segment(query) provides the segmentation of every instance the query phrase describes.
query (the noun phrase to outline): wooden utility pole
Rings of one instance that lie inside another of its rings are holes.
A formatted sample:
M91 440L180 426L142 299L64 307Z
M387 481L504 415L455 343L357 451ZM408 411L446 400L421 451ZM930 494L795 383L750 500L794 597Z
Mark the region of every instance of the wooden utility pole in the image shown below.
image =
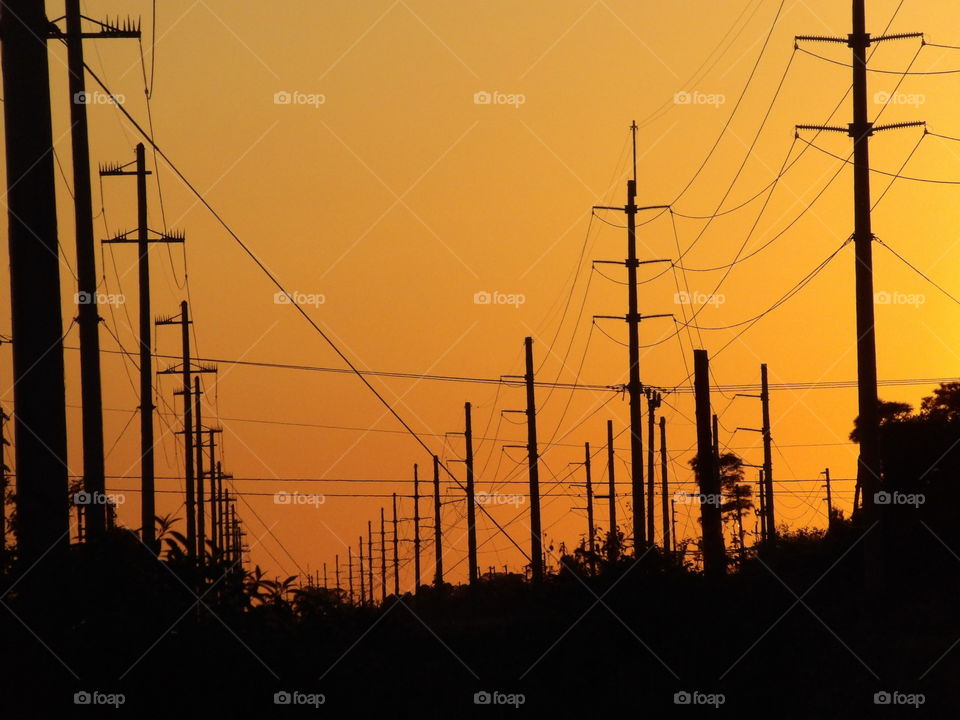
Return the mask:
M442 542L441 517L440 483L439 476L439 457L434 454L433 459L434 510L435 564L435 572L434 583L435 587L439 588L443 585Z
M414 557L415 585L414 594L419 593L421 582L421 559L420 555L421 549L420 526L419 503L420 499L419 490L418 465L414 464Z
M591 460L590 445L587 441L585 444L585 458L584 463L586 478L586 490L587 510L588 532L587 538L590 557L591 570L595 573L596 558L593 492L591 469Z
M340 578L340 571L339 554L335 554L335 582L337 591L340 591L341 587Z
M366 603L365 583L364 573L363 552L363 539L361 534L359 541L359 571L360 593L360 604L362 605Z
M608 560L614 562L619 554L619 544L618 540L615 471L615 457L613 424L612 420L607 420L607 448L609 515Z
M70 103L74 213L75 224L78 324L80 359L84 488L94 501L84 507L85 537L89 540L98 538L106 529L106 517L102 393L99 334L98 296L92 204L87 113L88 98L85 87L83 38L140 38L139 28L129 24L123 27L99 22L97 32L83 32L80 0L65 0L66 33L53 26L49 36L63 39L66 44L69 76L68 87Z
M671 552L673 547L671 541L671 526L669 514L670 508L668 484L668 455L666 437L666 420L662 415L659 419L661 462L661 501L663 536L663 548L665 552Z
M146 178L151 172L146 170L145 149L141 142L136 147L134 172L126 170L126 165L111 165L100 169L101 177L132 175L136 176L137 196L137 215L138 219L136 238L129 237L127 232L103 241L107 243L136 243L138 248L139 338L140 409L141 431L141 506L142 540L152 551L157 552L155 518L154 436L153 417L155 409L153 400L152 323L150 292L149 248L150 243L184 243L183 235L158 234L157 238L151 238L148 223Z
M220 519L217 512L216 494L217 484L217 469L220 463L216 459L216 447L215 434L223 431L213 428L208 428L208 438L210 453L210 457L208 467L210 468L209 475L210 484L209 497L211 529L209 534L211 542L216 549L219 530Z
M7 208L12 332L15 456L17 479L17 533L20 558L27 568L51 551L57 556L66 552L69 544L69 523L66 422L60 274L47 41L48 24L43 3L32 0L4 0L0 5L0 62L2 66L6 180L5 204Z
M206 545L204 498L203 428L202 423L200 377L194 377L194 390L193 394L195 423L195 455L197 503L196 507L197 521L198 562L201 566L205 565Z
M758 472L759 502L760 504L759 511L761 531L761 541L766 542L768 538L767 527L766 497L764 475L762 467Z
M7 473L11 470L5 463L6 455L5 448L10 445L6 438L6 422L11 419L0 406L0 575L6 571L6 536L7 532L6 517L6 502L8 483Z
M323 564L323 585L324 589L327 589L328 585L327 576L327 564L325 561Z
M348 546L348 574L349 596L349 602L353 605L354 599L353 564L352 548Z
M524 377L526 386L528 442L527 447L529 476L531 539L531 578L533 583L540 583L543 578L543 560L539 480L539 458L537 434L533 352L532 347L532 337L526 337L524 342L526 371Z
M711 425L709 373L709 362L707 350L694 350L697 439L698 443L697 468L697 478L700 492L702 496L700 506L702 526L702 548L705 573L709 575L721 575L725 573L726 564L719 499L721 490L711 435Z
M661 394L648 388L646 393L648 414L648 431L647 454L648 458L647 477L647 539L652 545L655 541L655 474L654 470L655 464L655 414L661 403Z
M368 577L369 601L371 605L375 603L374 586L374 560L372 542L372 521L368 521Z
M766 527L769 541L776 541L776 528L774 508L774 500L771 446L772 442L770 422L769 396L767 366L764 362L761 366L761 375L762 433L764 457L763 463L764 479L765 507L767 515Z
M380 528L381 550L381 601L385 602L387 594L387 574L386 551L385 520L384 508L380 507Z
M830 469L828 467L823 471L825 476L826 499L828 512L827 517L828 521L827 528L829 530L832 523L833 515L832 495L831 486Z
M393 492L392 499L393 546L393 563L394 585L394 595L400 596L399 575L399 561L398 538L397 495Z
M466 486L467 504L468 558L468 575L470 584L475 585L478 580L477 557L476 508L475 495L474 460L472 422L472 406L468 401L465 405Z

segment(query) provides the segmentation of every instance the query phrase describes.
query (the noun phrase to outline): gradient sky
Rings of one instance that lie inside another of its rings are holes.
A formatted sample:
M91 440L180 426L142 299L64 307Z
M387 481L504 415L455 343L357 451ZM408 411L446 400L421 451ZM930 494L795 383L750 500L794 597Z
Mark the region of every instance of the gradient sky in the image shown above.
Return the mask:
M674 300L678 288L718 298L696 317L703 329L738 324L764 312L842 244L852 231L851 168L794 138L794 124L848 123L849 51L844 44L801 46L840 65L794 50L794 35L849 33L847 3L785 0L761 58L780 0L641 2L598 0L452 3L422 0L280 3L169 0L159 4L152 52L151 2L84 3L88 16L142 15L146 74L153 76L152 117L156 141L288 290L326 298L307 312L358 366L369 369L493 378L522 372L522 340L533 335L540 380L621 384L626 376L626 326L590 317L626 311L622 267L591 268L591 259L623 259L626 232L590 217L590 206L624 203L630 121L637 120L639 204L671 204L678 214L701 216L736 207L770 185L787 158L796 162L771 193L711 222L662 214L638 230L642 259L671 258L699 238L681 264L640 287L642 313L690 313ZM241 491L268 493L240 501L253 560L273 575L318 570L353 543L389 499L340 497L336 494L409 493L413 462L427 478L430 458L352 375L221 365L218 381L205 377L205 413L223 426L224 465ZM176 313L187 267L199 352L202 357L342 367L342 361L292 307L274 303L275 287L164 165L150 184L150 225L186 231L187 248L153 248L153 310ZM803 290L748 329L680 331L669 318L642 323L642 380L655 386L688 386L692 347L707 347L718 384L758 383L760 362L768 362L771 382L854 380L853 245L847 245ZM819 471L831 467L836 505L850 512L857 449L847 439L856 407L854 388L772 393L775 474L777 485L778 519L797 527L824 527L826 515ZM478 441L478 490L523 492L524 454L500 446L524 441L524 427L499 410L524 406L522 389L374 377L373 383L444 460L463 457L462 429L464 400L474 404ZM876 307L880 379L960 376L955 303L878 244L875 248L875 288L903 302ZM539 390L544 521L550 543L576 544L586 525L580 486L584 440L601 452L608 418L622 431L628 406L620 394ZM959 208L951 185L911 182L873 174L874 233L954 295ZM908 40L879 46L870 77L871 114L886 123L926 119L930 131L959 137L958 74L899 75L960 69L960 52ZM118 354L103 357L109 490L120 493L139 487L136 370ZM960 181L960 145L912 129L878 134L870 146L875 169L916 177ZM52 89L66 325L76 313L65 52L51 42ZM103 292L124 294L126 304L104 310L103 348L136 347L135 249L116 245L98 257ZM140 50L134 40L87 41L86 60L141 123L148 122ZM175 377L158 378L158 488L182 488ZM760 425L759 401L714 393L721 444L760 464L760 435L734 429ZM137 134L112 105L90 106L93 163L132 161ZM929 42L955 45L960 11L953 2L905 3L890 32L924 31ZM134 227L135 191L132 179L94 179L98 237ZM681 390L665 398L673 481L691 481L693 397ZM464 503L444 506L448 579L462 580L466 572ZM480 516L480 566L520 566L520 554ZM81 470L77 352L67 350L71 473ZM490 511L525 548L530 539L525 513L505 504ZM328 495L320 507L276 505L269 494L281 490ZM869 2L868 29L880 35L899 2ZM933 385L881 388L881 398L917 404ZM842 134L803 135L818 147L846 158L851 144ZM521 307L475 305L478 290L524 295ZM679 537L698 533L695 506L677 506ZM759 248L789 226L774 243L730 271L701 272ZM477 91L523 96L522 104L475 104ZM158 329L157 352L179 353L177 329ZM387 479L386 483L290 483L271 478ZM322 96L323 104L275 104L277 92ZM0 349L5 404L11 405L10 350ZM120 520L139 525L138 495L129 492ZM730 126L706 166L686 188L730 117ZM620 436L619 480L628 479L626 437ZM178 496L160 494L158 512L176 511ZM643 267L641 279L654 278L669 266ZM594 478L605 480L603 455L597 455ZM605 212L602 219L619 226L624 216ZM51 19L62 13L59 2L47 2ZM401 581L409 589L413 568L406 564ZM677 104L678 91L699 100Z

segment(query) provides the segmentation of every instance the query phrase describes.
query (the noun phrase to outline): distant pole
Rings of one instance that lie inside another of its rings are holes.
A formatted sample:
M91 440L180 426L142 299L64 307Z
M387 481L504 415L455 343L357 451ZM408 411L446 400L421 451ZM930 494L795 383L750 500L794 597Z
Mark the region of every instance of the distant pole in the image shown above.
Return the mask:
M607 420L607 446L609 501L609 516L608 559L612 562L618 557L618 544L616 495L615 478L615 458L613 424L612 420Z
M336 588L339 592L341 590L340 575L340 569L339 556L337 553L335 556L335 578Z
M360 593L360 604L362 605L366 603L365 581L364 575L363 550L363 539L361 534L359 541L359 571ZM351 584L352 586L352 579Z
M194 390L193 394L195 423L195 455L196 459L197 525L198 561L201 566L205 565L206 551L206 543L204 497L204 490L203 431L202 420L200 378L194 377Z
M387 574L386 551L385 520L384 508L380 507L380 528L381 550L381 601L385 602L387 594Z
M418 465L414 463L414 546L415 594L419 592L421 584L421 559L420 555L421 549L420 526L419 503L420 499L419 490Z
M671 517L670 521L672 541L672 545L671 550L675 553L677 549L676 519L676 499L671 497Z
M10 297L13 343L13 374L15 453L19 552L26 568L52 550L56 556L66 551L69 544L68 470L60 272L52 132L47 37L49 26L43 3L32 0L4 0L0 6L0 57L2 61L3 98L8 226Z
M352 548L348 546L348 574L349 596L350 603L353 604L354 600L354 592L353 569L353 563Z
M398 527L397 504L397 495L393 493L392 502L393 546L393 563L394 585L394 595L400 596L399 573Z
M526 337L524 342L525 348L526 371L524 377L526 386L528 441L527 445L530 495L531 555L531 578L533 583L540 583L543 578L543 559L538 461L539 461L537 434L532 337Z
M327 574L327 564L325 561L323 564L323 587L326 589L328 585Z
M774 497L772 463L769 394L767 374L767 366L764 362L761 367L762 432L764 457L763 464L765 488L765 503L767 515L767 526L768 538L771 542L776 540L776 527L774 507Z
M825 477L826 497L828 512L827 518L828 520L828 531L832 522L833 514L832 496L831 487L830 468L825 468L824 473Z
M652 545L655 541L655 474L655 412L660 406L660 393L649 389L647 393L648 428L647 457L648 461L647 474L647 539Z
M183 411L185 488L186 500L185 506L189 557L195 561L197 556L196 511L195 504L196 491L195 486L193 436L194 431L192 418L193 410L192 392L189 307L187 301L181 301L181 310L182 376Z
M721 575L725 573L725 556L720 508L716 500L720 495L719 477L715 463L714 450L711 440L711 424L709 373L709 361L707 351L698 349L694 351L697 440L698 447L697 464L697 479L703 500L700 504L702 527L702 545L704 568L705 573L709 575Z
M596 549L595 545L593 492L591 468L591 460L590 445L588 441L585 444L585 459L584 464L586 476L586 490L587 510L588 532L588 548L590 555L590 560L591 570L595 572Z
M216 541L218 549L219 547L222 553L224 546L225 529L223 497L223 475L221 461L217 461L216 484L216 502L219 521L218 526L218 533Z
M663 548L665 552L671 552L673 547L671 541L672 537L671 533L669 492L668 489L668 457L666 437L666 420L662 415L659 420L661 459L661 501L663 536Z
M218 520L216 510L216 474L215 469L218 465L216 458L216 451L215 430L211 427L208 431L208 436L210 447L210 460L209 464L210 488L209 494L210 516L211 524L209 533L211 544L216 545L216 540L218 532Z
M372 543L372 521L368 521L368 574L367 578L368 582L369 597L369 601L371 604L375 604L374 577L374 559Z
M0 406L0 575L6 570L6 502L8 482L7 473L10 469L5 463L5 449L9 444L6 438L6 423L10 418Z
M767 533L767 524L766 501L764 474L762 468L758 470L759 503L759 507L761 542L765 542L768 538Z
M435 576L434 583L437 588L441 587L443 583L442 546L441 517L440 483L439 478L439 459L437 455L433 455L434 511L435 560Z
M472 419L472 404L466 401L465 408L466 483L467 507L468 555L468 575L470 584L475 585L478 580L478 574L477 561L478 557L477 548L476 516L474 462Z

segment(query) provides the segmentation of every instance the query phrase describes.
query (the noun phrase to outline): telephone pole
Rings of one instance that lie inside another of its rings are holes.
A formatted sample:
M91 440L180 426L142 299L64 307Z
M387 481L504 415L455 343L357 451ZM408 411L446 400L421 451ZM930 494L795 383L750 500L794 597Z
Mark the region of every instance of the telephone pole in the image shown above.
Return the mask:
M607 420L607 446L608 480L609 521L610 527L608 541L608 559L612 562L617 559L619 552L619 543L617 527L616 489L615 484L615 457L613 424L612 420Z
M543 562L542 535L540 510L539 469L539 458L537 432L532 337L526 337L524 342L526 371L524 378L526 384L528 441L527 445L530 497L531 508L530 512L531 526L531 578L533 583L540 583L543 578Z
M439 459L437 455L433 455L434 513L435 558L435 576L434 583L435 587L441 588L443 581L441 514L440 485L439 476Z
M671 535L671 526L669 514L670 508L668 485L668 457L666 437L666 421L662 414L659 420L661 459L661 502L663 533L663 548L665 552L672 552Z
M197 521L198 562L201 566L205 565L205 525L204 498L203 441L200 378L194 377L194 390L193 394L195 423L195 453L197 490L197 502L196 507Z
M397 495L393 492L392 499L392 506L393 514L392 518L393 530L393 563L394 585L394 594L399 597L400 593L399 578L399 562L398 539Z
M478 580L477 558L476 510L475 495L474 460L472 422L472 408L471 403L465 402L466 481L467 511L468 551L469 583L474 586Z
M382 593L381 598L381 602L385 602L387 594L387 576L385 522L384 508L380 507L380 525L381 547L381 587Z
M594 503L591 468L591 462L590 445L587 441L585 444L585 458L584 463L586 478L587 518L588 522L588 548L591 559L591 566L595 566L595 557L596 551L595 542Z
M360 593L360 605L366 604L363 556L363 540L362 535L359 538L359 571ZM352 584L352 578L351 580L351 586Z
M17 486L18 546L25 568L40 560L47 553L64 554L69 546L69 527L66 419L60 273L52 133L47 36L49 25L43 4L34 0L4 0L0 6L0 63L2 70L5 152L12 335L15 451Z
M829 530L833 520L833 514L832 495L831 486L830 469L826 468L823 472L825 476L826 499L828 512L827 518L828 520L827 529Z
M595 206L595 210L614 210L626 213L627 225L627 257L625 261L596 261L612 264L625 265L627 269L628 309L626 316L597 316L598 318L624 320L628 323L629 371L627 390L629 398L631 440L631 486L633 510L634 555L639 557L646 542L644 523L645 513L643 471L643 410L642 405L643 387L640 379L639 324L642 318L638 308L638 288L637 269L642 264L665 262L670 260L639 261L637 256L636 237L636 215L640 210L668 209L668 206L637 207L636 202L637 190L636 145L637 124L633 122L630 126L632 147L632 178L627 181L626 206ZM666 317L670 315L648 315L643 318Z
M8 482L7 474L11 469L5 464L6 454L5 448L10 444L6 438L6 422L11 419L0 406L0 574L5 573L6 569L6 502Z
M646 391L648 414L648 437L647 450L648 458L647 481L647 537L650 544L655 544L655 474L654 470L655 458L655 413L661 404L661 394L647 387Z
M372 544L372 521L368 521L368 576L369 600L371 605L375 604L374 585L374 560Z
M853 121L846 127L800 125L797 130L833 131L845 133L852 138L854 161L854 224L858 387L858 425L860 434L857 485L862 491L862 508L868 522L876 518L875 494L882 488L880 454L873 277L870 176L869 137L875 133L883 130L922 126L922 122L897 123L888 125L873 125L868 116L867 48L877 42L923 37L922 33L904 33L873 37L866 31L865 0L852 0L852 33L845 38L816 36L799 36L794 40L845 43L852 50L853 102ZM767 497L767 509L769 514L767 531L772 540L776 528L771 524L773 500ZM766 477L768 491L772 484L772 478Z
M764 362L761 366L761 375L762 433L764 456L763 465L764 479L765 509L767 514L766 523L768 540L772 542L776 540L776 527L775 520L772 463L770 415L767 365Z
M48 36L65 41L68 61L72 156L72 171L75 227L78 324L80 352L84 489L95 501L84 507L85 536L88 540L100 537L106 528L105 480L101 370L100 366L99 317L97 306L97 282L90 174L90 164L83 45L83 38L140 38L140 29L129 21L122 26L97 22L97 32L83 32L80 0L65 0L66 33L52 25Z
M340 576L340 571L339 554L335 554L335 582L338 593L341 589Z
M421 549L420 526L419 503L420 499L419 490L418 465L414 463L414 550L415 594L419 593L421 582L421 559L420 555Z
M696 349L694 353L697 442L698 449L697 460L697 478L701 495L702 547L705 573L709 575L724 575L726 562L719 503L720 485L711 435L711 416L709 374L709 360L706 350Z
M136 176L138 224L136 238L129 237L129 233L121 233L102 242L110 244L136 243L138 247L139 329L139 348L141 444L141 505L142 541L151 551L156 552L154 454L154 435L153 418L155 407L153 402L152 323L150 298L149 244L154 243L184 243L184 236L156 233L157 237L151 238L148 226L146 176L152 173L146 169L144 144L138 143L136 147L135 170L131 171L125 169L128 165L112 165L100 168L101 177L132 175Z

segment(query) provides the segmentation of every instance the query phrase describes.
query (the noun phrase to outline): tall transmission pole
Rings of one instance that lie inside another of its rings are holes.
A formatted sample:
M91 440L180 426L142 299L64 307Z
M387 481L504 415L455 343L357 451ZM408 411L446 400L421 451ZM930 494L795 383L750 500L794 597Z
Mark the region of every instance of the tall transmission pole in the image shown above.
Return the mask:
M671 541L671 526L669 514L670 508L668 485L668 456L666 436L666 419L661 415L659 419L660 442L661 458L661 501L663 536L663 550L666 552L671 552L673 547Z
M433 455L434 517L435 559L435 570L434 583L435 587L440 588L443 583L443 564L441 514L440 485L439 474L439 456Z
M150 306L149 244L154 243L184 243L184 236L156 233L157 237L151 238L148 223L146 177L151 173L146 168L144 144L138 143L136 147L135 171L126 170L127 165L111 165L100 169L101 177L131 175L136 176L137 194L137 215L138 219L136 238L129 237L129 233L121 233L103 243L136 243L138 248L139 327L139 348L141 451L141 506L142 540L152 551L157 552L155 518L154 438L153 416L155 409L153 401L152 326L153 321Z
M414 463L414 554L415 594L419 593L421 582L421 559L420 555L421 549L420 526L419 503L420 499L419 490L418 465Z
M102 501L105 493L103 422L97 289L96 257L93 221L87 113L87 96L85 84L83 38L140 38L140 29L129 21L122 27L109 23L97 23L97 32L83 32L80 0L65 0L66 33L54 26L50 30L50 37L64 40L67 48L71 129L73 190L75 227L78 324L80 348L81 392L84 490L96 501L84 506L85 535L89 540L99 537L106 528L106 504Z
M882 487L881 473L873 276L870 175L869 138L877 131L925 125L921 122L899 123L881 126L870 122L868 112L867 49L875 43L908 38L923 38L922 33L905 33L873 37L866 31L865 0L852 0L852 33L845 38L814 36L798 36L795 41L812 41L846 43L852 50L853 120L846 128L840 127L800 125L797 130L833 131L845 133L852 137L854 160L854 225L858 386L858 424L860 435L857 484L861 489L863 510L868 522L876 517L875 495ZM768 520L767 531L771 539L776 531ZM772 513L772 502L767 498L767 510ZM766 478L768 489L772 479Z
M719 499L720 495L720 481L712 442L709 373L709 360L706 350L694 349L697 444L698 449L696 474L701 495L702 547L705 573L709 575L721 575L725 573L725 556Z
M630 125L632 152L632 178L627 181L626 206L594 206L595 210L614 210L624 212L627 219L627 257L625 261L594 261L611 264L625 265L627 270L628 308L627 316L597 316L597 318L625 320L628 326L629 370L627 389L629 398L631 441L631 491L633 508L633 535L635 556L639 556L647 540L644 524L645 516L643 457L643 410L642 406L643 388L640 377L639 324L643 318L664 317L669 315L651 315L641 316L639 312L637 270L641 264L665 262L670 260L640 261L637 256L636 237L636 215L640 210L668 209L670 206L658 206L640 207L636 206L637 188L636 137L637 126L635 122Z
M474 586L478 580L478 572L477 563L478 559L477 546L474 459L472 420L472 403L465 402L465 434L466 458L465 463L466 475L467 514L469 583Z
M4 0L0 5L0 62L2 66L8 233L13 353L15 460L17 480L18 547L26 568L50 552L59 555L66 552L69 543L68 472L60 271L47 42L48 23L43 3L35 0Z
M526 371L524 376L526 387L527 408L526 409L528 434L527 452L528 458L530 499L531 545L531 579L535 584L543 580L543 562L542 535L540 510L539 469L539 457L537 433L532 337L526 337L524 342Z
M393 536L393 564L394 586L394 594L399 597L400 593L399 576L399 561L398 536L397 495L393 492L392 499L392 514Z

